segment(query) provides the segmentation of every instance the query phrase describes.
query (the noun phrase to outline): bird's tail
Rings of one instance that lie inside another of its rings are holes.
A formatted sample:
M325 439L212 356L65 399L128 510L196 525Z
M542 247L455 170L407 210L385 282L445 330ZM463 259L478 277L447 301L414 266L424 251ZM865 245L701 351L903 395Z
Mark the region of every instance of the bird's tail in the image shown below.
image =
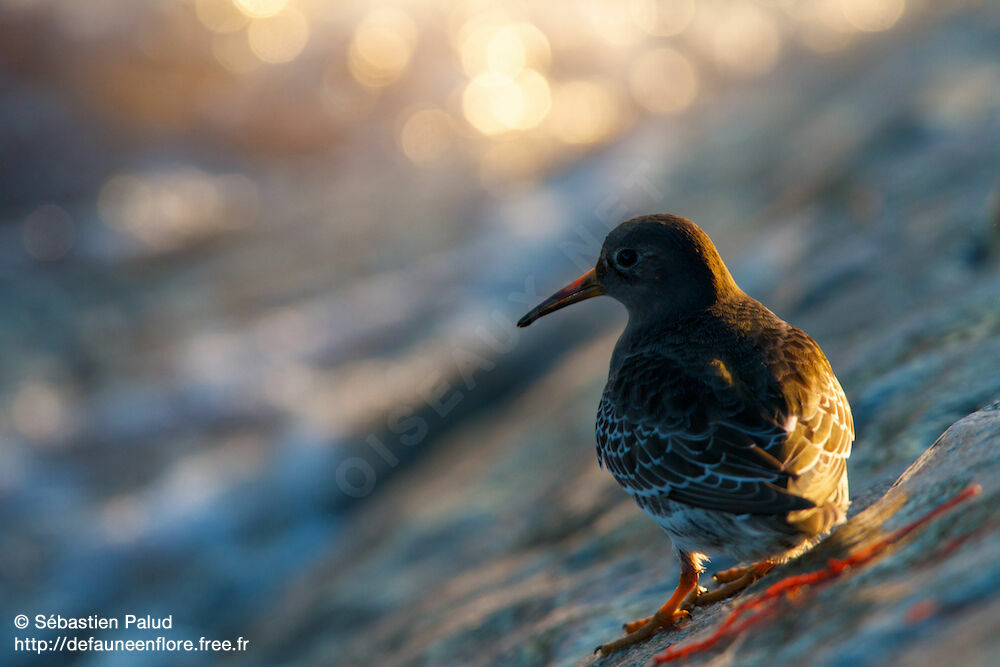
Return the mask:
M788 519L789 524L805 534L818 538L825 535L836 526L844 522L850 502L846 474L831 495L813 508L796 511L789 514Z

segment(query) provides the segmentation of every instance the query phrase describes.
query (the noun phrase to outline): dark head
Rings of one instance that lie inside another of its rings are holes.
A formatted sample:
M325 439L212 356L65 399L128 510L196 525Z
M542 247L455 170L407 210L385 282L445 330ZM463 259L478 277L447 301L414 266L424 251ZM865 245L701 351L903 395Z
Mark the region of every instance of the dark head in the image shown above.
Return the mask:
M695 224L679 216L661 214L637 217L623 222L610 232L604 242L596 267L545 300L518 322L519 327L527 326L540 317L571 304L605 293L625 305L632 318L653 312L666 316L675 316L707 309L719 301L740 291L709 237Z

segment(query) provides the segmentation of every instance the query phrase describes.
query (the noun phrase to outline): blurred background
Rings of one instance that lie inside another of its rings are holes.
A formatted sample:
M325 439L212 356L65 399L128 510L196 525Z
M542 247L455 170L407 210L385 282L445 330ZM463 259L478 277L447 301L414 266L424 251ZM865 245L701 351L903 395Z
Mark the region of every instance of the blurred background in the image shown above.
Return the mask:
M452 574L507 556L519 543L513 521L541 521L562 538L624 499L595 469L591 419L622 310L613 303L587 303L519 333L512 323L535 303L592 265L607 229L629 215L660 211L686 215L707 228L744 289L814 335L827 350L854 404L861 453L852 460L852 486L896 475L950 423L1000 393L1000 378L982 370L998 353L997 227L1000 150L1000 8L991 0L560 0L551 2L402 0L0 0L0 515L0 614L173 613L175 636L245 636L268 647L270 660L326 656L320 636L354 647L343 654L370 661L382 654L357 638ZM468 654L427 652L437 636L394 643L394 663ZM527 662L582 660L585 636L523 659ZM572 503L546 519L522 503L552 496ZM564 403L547 430L555 448L537 442L552 395ZM436 565L392 579L419 552ZM128 661L128 655L73 656L100 664ZM494 523L510 541L479 533ZM945 401L939 373L953 373Z

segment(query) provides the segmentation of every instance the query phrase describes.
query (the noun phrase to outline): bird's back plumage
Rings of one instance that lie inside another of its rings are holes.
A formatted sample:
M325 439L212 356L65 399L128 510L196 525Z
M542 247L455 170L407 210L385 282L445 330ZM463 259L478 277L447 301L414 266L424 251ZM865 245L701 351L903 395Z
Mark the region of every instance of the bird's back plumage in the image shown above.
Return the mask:
M630 324L617 346L596 421L598 458L645 511L670 533L678 547L689 551L720 550L736 556L763 557L791 553L841 520L848 503L845 462L853 440L853 425L846 397L820 348L807 334L784 322L749 296L738 292L708 310L669 322ZM773 540L757 536L756 548L746 546L740 532L772 534Z

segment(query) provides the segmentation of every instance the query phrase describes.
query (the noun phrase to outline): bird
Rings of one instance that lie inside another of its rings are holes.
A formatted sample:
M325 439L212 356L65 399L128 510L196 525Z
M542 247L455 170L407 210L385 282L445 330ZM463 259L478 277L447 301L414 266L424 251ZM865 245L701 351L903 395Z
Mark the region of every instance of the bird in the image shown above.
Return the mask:
M595 434L598 462L669 536L681 566L677 589L653 615L625 624L623 637L597 647L604 655L636 644L689 618L692 608L736 595L776 566L809 550L844 519L850 502L846 465L855 435L849 402L822 349L808 334L789 324L740 289L708 235L690 220L676 215L656 214L627 219L611 230L604 241L595 267L547 298L518 321L519 327L580 301L605 294L625 305L629 320L615 346L597 414ZM745 564L715 574L718 588L709 592L698 584L708 558L718 553Z

